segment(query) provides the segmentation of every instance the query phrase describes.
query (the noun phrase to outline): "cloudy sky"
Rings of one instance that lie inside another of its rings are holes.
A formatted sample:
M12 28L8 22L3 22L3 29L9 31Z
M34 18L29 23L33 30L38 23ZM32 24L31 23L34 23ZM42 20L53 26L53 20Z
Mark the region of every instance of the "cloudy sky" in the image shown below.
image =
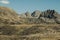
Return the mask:
M0 0L0 3L4 4L8 4L11 3L7 0Z
M25 12L28 11L32 12L36 10L44 11L45 10L50 9L54 9L59 12L60 12L60 0L0 0L0 6L5 6L13 9L19 13Z

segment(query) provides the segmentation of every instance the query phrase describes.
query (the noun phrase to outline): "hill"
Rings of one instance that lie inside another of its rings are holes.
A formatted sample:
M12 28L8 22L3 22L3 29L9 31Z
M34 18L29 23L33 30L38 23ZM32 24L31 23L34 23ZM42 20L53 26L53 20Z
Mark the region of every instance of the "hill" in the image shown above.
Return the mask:
M60 14L54 10L49 10L51 9L43 11L42 12L38 10L37 10L33 12L32 13L28 12L21 14L17 14L13 9L5 7L0 7L0 40L60 40Z
M13 9L5 7L0 7L0 24L3 23L8 24L12 24L17 23L20 19L18 16L18 15Z

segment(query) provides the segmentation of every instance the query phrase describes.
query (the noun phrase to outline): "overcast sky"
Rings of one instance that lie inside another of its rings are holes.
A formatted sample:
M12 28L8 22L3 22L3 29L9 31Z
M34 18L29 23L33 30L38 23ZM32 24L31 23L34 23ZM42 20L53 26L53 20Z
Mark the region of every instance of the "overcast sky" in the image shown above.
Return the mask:
M22 13L27 11L32 12L36 10L38 10L43 11L49 9L54 9L59 12L60 12L60 0L0 0L0 6L4 6L9 7L13 9L19 13Z

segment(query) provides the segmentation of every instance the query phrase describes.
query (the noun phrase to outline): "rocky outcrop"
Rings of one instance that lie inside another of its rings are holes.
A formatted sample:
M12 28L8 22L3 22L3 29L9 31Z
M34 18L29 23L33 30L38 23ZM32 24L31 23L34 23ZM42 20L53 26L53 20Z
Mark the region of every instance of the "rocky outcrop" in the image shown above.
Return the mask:
M53 23L54 24L54 23L59 23L60 24L60 14L54 10L51 10L49 9L49 10L43 11L41 12L37 10L32 13L27 12L25 14L21 16L21 18L25 18L24 20L25 20L26 23ZM22 17L23 16L23 17Z
M39 19L40 19L46 23L60 23L60 19L59 21L60 17L59 18L60 13L59 15L55 10L47 10L43 12L42 12L38 18Z
M55 14L59 14L54 10L47 10L43 12L42 12L40 16L41 17L52 18L56 18L58 16Z
M38 10L34 11L31 15L33 17L40 17L38 16L42 13Z
M27 12L25 13L26 17L27 18L32 18L31 13Z
M18 16L21 18L32 18L31 13L27 12L25 13L23 13Z

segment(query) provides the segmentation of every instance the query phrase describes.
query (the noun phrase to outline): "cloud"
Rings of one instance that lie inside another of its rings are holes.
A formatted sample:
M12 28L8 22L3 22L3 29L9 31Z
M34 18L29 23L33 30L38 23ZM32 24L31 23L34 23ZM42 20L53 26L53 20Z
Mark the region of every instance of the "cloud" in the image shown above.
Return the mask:
M11 3L7 0L1 0L0 3L4 4L8 4Z

